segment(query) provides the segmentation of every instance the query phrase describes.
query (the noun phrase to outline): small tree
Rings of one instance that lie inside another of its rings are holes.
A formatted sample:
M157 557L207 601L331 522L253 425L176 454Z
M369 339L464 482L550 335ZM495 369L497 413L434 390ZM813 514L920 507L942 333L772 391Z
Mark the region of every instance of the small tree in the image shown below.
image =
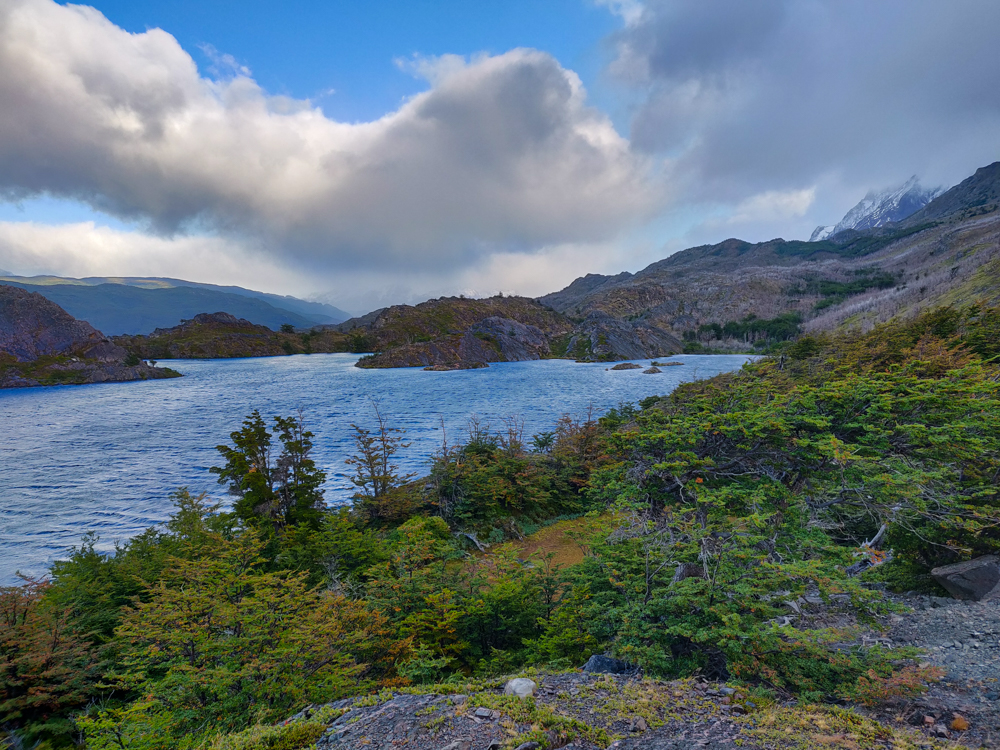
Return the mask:
M73 631L67 611L46 600L44 595L49 586L47 582L26 578L22 586L0 587L0 725L17 729L24 739L33 742L46 739L66 741L73 733L73 727L66 715L67 710L80 706L93 695L98 674L96 654L87 642Z
M373 431L353 424L356 453L345 461L356 469L352 481L359 491L353 496L363 511L373 520L388 521L401 520L412 513L412 499L406 497L400 488L416 474L399 474L399 467L392 459L399 450L411 446L404 439L405 429L391 427L377 404L373 399L372 403L377 425Z
M90 747L116 747L116 737L143 738L136 746L147 749L179 747L206 732L239 730L254 722L275 722L304 704L329 701L369 686L372 675L357 657L379 662L388 648L383 619L360 603L307 587L304 573L266 572L263 540L251 529L232 541L222 540L215 556L193 561L176 560L160 581L148 586L145 599L126 612L116 636L122 651L119 671L114 675L119 687L135 692L138 700L122 708L111 707L96 710L80 721Z
M227 461L224 467L213 467L209 470L219 476L219 483L229 483L229 493L237 497L233 510L239 519L251 525L268 522L278 529L305 522L316 529L320 524L323 501L322 485L326 478L326 473L317 468L311 456L313 433L305 429L302 413L290 418L275 417L275 432L283 448L277 459L273 459L272 436L258 410L254 410L243 422L243 428L230 434L234 446L219 445L217 449Z

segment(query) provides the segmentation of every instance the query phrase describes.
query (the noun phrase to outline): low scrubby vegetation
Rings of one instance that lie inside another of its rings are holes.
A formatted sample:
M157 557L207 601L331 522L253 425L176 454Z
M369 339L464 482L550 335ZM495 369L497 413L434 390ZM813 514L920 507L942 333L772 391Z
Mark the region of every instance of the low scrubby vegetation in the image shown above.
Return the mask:
M353 507L329 508L321 490L326 475L314 464L307 414L266 420L254 411L219 449L220 465L213 470L234 498L229 508L178 490L172 520L101 554L90 537L53 567L50 578L0 590L0 722L27 743L56 748L81 739L93 748L295 747L266 727L309 704L393 687L438 684L506 674L530 666L555 670L579 666L591 653L608 651L656 676L702 676L741 681L748 689L816 702L849 700L867 704L918 691L934 674L917 666L917 651L860 645L853 628L874 623L890 606L871 583L907 589L930 587L930 567L1000 550L1000 308L943 309L855 336L803 336L738 372L684 385L669 395L578 419L565 417L549 431L528 437L517 418L494 427L473 420L461 442L442 445L424 478L402 475L394 459L407 448L405 437L376 406L371 424L352 426L357 450L349 463L357 490ZM580 516L573 565L555 566L552 553L521 558L522 537L553 521ZM836 628L786 605L801 596L823 602L840 614ZM796 725L785 712L759 731ZM315 739L316 725L302 726L302 745Z

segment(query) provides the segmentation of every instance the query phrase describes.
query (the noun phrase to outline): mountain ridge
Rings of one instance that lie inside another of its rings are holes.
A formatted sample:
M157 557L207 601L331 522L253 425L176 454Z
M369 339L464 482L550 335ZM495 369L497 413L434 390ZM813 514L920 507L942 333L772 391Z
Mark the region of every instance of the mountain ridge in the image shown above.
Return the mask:
M155 328L170 327L205 311L222 310L276 330L285 323L300 328L340 322L350 317L348 313L328 304L251 290L236 286L222 286L165 277L93 277L77 278L46 275L27 277L0 274L0 282L42 293L71 312L75 317L86 320L110 335L151 333Z
M221 310L273 329L289 324L297 328L309 328L318 324L315 320L289 310L276 307L265 300L251 296L217 291L196 286L183 286L148 288L114 283L102 284L42 284L26 282L18 277L0 278L0 283L39 293L62 307L75 317L88 322L109 335L137 334L148 333L155 329L173 326L202 312Z
M828 239L846 230L863 231L902 221L921 209L944 192L944 188L926 188L920 185L918 176L914 176L901 185L880 191L870 190L860 202L850 209L836 226L818 226L809 238L810 242Z
M908 315L937 304L949 304L975 299L996 300L1000 295L1000 168L1000 162L982 168L960 184L939 195L904 220L862 230L847 229L825 240L810 242L780 239L754 243L732 238L716 244L693 247L654 262L639 271L611 276L583 276L556 292L538 297L539 302L571 317L583 317L595 311L634 321L645 321L694 343L721 342L717 331L756 319L772 321L782 316L798 316L804 330L829 330L846 327L867 327L900 315ZM729 344L744 347L752 342L752 336Z

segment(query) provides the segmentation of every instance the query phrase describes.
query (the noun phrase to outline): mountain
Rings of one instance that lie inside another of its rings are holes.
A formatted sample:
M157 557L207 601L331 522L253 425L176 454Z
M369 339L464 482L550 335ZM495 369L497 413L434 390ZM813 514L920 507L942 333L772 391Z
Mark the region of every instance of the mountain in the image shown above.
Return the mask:
M149 333L155 329L169 327L207 311L223 311L276 330L286 324L299 328L310 328L320 323L315 317L278 307L258 296L220 291L204 285L138 286L114 282L93 284L80 280L55 277L0 277L0 282L40 293L65 309L77 318L84 320L110 335Z
M174 371L150 366L114 343L88 323L76 319L60 307L41 295L8 285L0 285L0 388L144 380L178 376Z
M900 186L880 192L871 191L834 226L820 226L811 234L810 242L825 240L847 229L862 230L880 227L890 223L902 221L918 211L943 192L942 188L927 189L919 185L919 179L915 176Z
M971 176L956 186L941 194L920 210L911 215L903 224L907 227L927 222L945 220L954 221L972 218L995 212L1000 206L1000 160L988 166L980 168Z
M690 352L701 346L735 349L795 334L796 330L824 330L862 328L937 305L964 304L975 300L1000 301L1000 167L999 163L983 168L957 186L940 195L902 221L859 230L845 229L825 240L806 242L776 239L756 244L734 239L681 251L632 274L581 277L562 290L539 298L539 302L575 320L600 312L633 325L646 324L686 340Z

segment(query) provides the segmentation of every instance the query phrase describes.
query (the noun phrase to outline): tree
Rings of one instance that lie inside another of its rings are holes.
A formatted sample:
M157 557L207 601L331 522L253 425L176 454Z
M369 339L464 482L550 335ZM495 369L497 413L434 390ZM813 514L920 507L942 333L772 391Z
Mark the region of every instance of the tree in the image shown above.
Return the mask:
M249 529L231 541L222 541L214 556L192 561L177 560L158 582L147 587L147 600L127 611L115 635L123 652L116 685L141 697L126 707L103 707L82 722L87 738L97 746L114 746L107 738L117 736L137 738L133 747L175 747L178 740L210 732L240 730L252 722L271 722L284 718L303 704L325 702L371 685L372 674L355 658L363 654L376 660L393 645L385 637L384 620L360 603L305 586L305 573L267 572L260 533ZM137 740L150 732L154 727L160 736Z
M32 742L44 740L68 744L73 732L73 726L67 715L67 710L83 705L94 693L98 674L96 653L87 641L73 630L68 612L45 599L48 582L25 578L21 586L0 587L0 725L17 728L24 739Z
M416 474L399 474L399 467L392 459L400 449L408 448L410 444L404 441L405 430L390 426L386 417L381 411L377 402L373 400L372 405L377 425L376 430L369 430L352 423L356 453L345 462L356 469L351 481L359 490L354 496L361 511L375 522L390 522L403 520L413 513L417 502L407 494L402 486Z
M233 447L221 445L216 448L226 460L225 467L212 467L210 471L218 475L220 484L229 482L229 493L238 498L233 509L238 518L249 525L269 524L276 530L304 522L312 528L319 528L324 504L322 486L326 478L326 473L317 468L311 456L313 433L305 429L302 412L292 418L274 417L276 435L282 446L279 456L274 460L271 433L257 409L244 420L242 429L232 432Z

